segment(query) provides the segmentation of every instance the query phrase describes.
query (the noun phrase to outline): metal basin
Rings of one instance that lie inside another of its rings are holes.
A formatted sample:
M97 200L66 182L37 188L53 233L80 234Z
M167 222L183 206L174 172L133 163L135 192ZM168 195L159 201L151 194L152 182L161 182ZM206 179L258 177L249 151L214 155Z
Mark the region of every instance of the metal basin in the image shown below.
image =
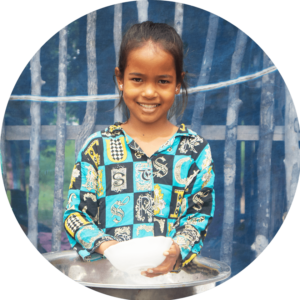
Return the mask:
M154 278L147 278L141 275L129 275L114 268L108 260L104 259L93 262L85 262L81 260L76 251L71 250L67 251L47 253L43 255L50 263L67 276L81 284L99 292L116 297L125 299L148 300L158 298L163 300L176 299L193 295L214 287L216 282L223 280L229 277L231 273L230 267L224 263L204 257L198 256L177 274L171 273Z

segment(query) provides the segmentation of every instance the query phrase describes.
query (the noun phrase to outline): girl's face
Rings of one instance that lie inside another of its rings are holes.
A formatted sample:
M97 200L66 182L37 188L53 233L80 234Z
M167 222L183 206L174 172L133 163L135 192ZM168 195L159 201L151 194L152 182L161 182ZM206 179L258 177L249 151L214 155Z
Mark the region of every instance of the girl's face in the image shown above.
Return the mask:
M118 79L119 89L123 91L124 100L130 112L130 119L148 124L166 120L168 111L171 107L174 101L175 95L180 92L180 83L176 85L176 73L174 59L171 54L163 50L161 46L152 42L148 42L143 46L133 50L129 53L127 60L127 65L125 69L123 78L120 77L120 73L118 68L115 69L115 73Z

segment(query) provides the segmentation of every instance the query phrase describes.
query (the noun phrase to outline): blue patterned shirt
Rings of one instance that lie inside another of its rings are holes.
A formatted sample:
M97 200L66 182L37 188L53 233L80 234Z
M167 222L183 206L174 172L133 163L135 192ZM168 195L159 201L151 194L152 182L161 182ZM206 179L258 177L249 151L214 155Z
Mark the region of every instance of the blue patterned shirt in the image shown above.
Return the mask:
M215 205L214 182L215 177L210 147L207 141L182 124L175 135L160 147L152 156L148 157L136 143L121 127L121 123L116 123L103 131L94 133L88 138L79 154L73 170L68 197L69 200L64 215L64 225L71 245L85 261L90 261L102 258L95 250L102 242L116 240L120 242L147 236L169 236L180 246L182 261L181 267L190 262L201 250L208 226L214 214Z

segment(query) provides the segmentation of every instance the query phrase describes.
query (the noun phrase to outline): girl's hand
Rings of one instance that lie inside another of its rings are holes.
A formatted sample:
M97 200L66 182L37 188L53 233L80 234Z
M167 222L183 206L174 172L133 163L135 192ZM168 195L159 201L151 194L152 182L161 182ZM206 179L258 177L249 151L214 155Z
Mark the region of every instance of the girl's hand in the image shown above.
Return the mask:
M120 243L114 240L111 241L104 242L94 251L96 252L103 255L105 250L111 246L116 245L114 244Z
M180 249L177 243L173 242L169 250L164 252L163 254L164 256L165 254L166 258L160 265L155 268L150 268L145 272L141 272L141 274L147 277L155 277L161 275L167 274L168 272L172 271L177 261L177 259L181 259L180 254Z

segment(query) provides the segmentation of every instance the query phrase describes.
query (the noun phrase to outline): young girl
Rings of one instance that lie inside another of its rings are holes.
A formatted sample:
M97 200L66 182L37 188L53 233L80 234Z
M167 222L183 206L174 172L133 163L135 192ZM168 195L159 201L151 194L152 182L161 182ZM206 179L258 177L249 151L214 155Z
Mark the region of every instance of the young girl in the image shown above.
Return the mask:
M123 38L120 49L119 66L114 69L121 95L119 105L125 102L131 116L125 123L117 123L100 132L95 133L89 137L79 154L72 175L69 193L69 200L64 217L64 225L71 245L85 261L100 259L107 248L117 243L146 236L167 236L173 238L173 246L164 254L167 259L159 266L141 273L149 278L173 271L177 272L191 261L200 251L210 222L214 213L214 172L210 148L207 142L183 124L178 128L168 121L167 116L174 102L175 95L180 93L181 87L184 91L183 100L186 100L187 90L184 82L183 61L183 44L179 36L172 27L165 24L148 22L134 25L129 29Z

